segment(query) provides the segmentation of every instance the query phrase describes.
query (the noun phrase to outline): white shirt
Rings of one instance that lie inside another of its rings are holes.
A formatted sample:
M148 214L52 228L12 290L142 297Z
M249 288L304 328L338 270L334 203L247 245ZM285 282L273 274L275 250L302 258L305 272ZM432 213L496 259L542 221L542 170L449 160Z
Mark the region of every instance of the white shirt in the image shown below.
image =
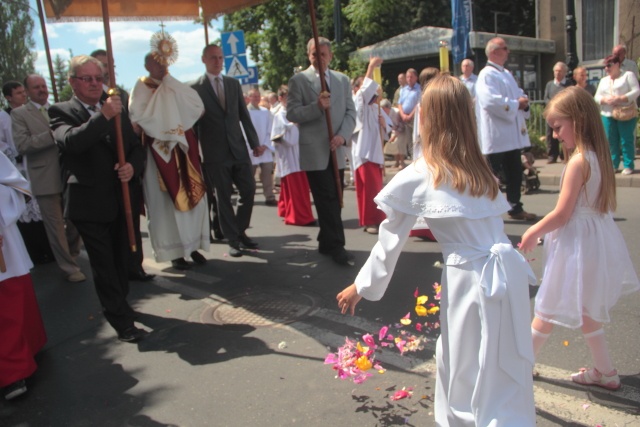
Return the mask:
M525 119L529 114L518 109L519 103L518 98L526 96L509 71L497 64L490 62L481 71L475 86L476 96L475 110L477 121L478 135L483 155L505 152L530 146L530 142Z
M273 153L275 149L271 140L271 133L273 122L272 114L265 107L254 107L251 103L247 107L254 127L258 136L259 145L268 147L268 149L264 151L262 155L258 157L253 156L253 151L247 143L247 147L253 165L258 165L262 163L268 163L273 162Z
M357 116L356 129L360 128L355 141L352 146L352 150L354 163L354 169L356 169L366 162L371 162L383 165L384 159L380 129L380 125L378 119L379 115L386 114L376 103L370 104L377 92L379 85L371 79L365 78L362 85L356 94L355 101ZM385 133L390 131L390 127L386 126Z
M607 117L612 117L614 106L602 104L601 103L602 98L608 96L615 96L624 95L628 98L629 102L621 105L630 105L635 104L635 100L640 94L640 89L638 79L634 76L632 72L624 72L619 77L612 81L611 77L607 75L600 80L594 99L600 105L601 111L601 115Z
M271 138L279 137L278 142L274 142L275 149L277 153L276 160L277 167L276 172L281 178L293 173L300 172L299 157L299 134L298 127L293 123L287 120L286 115L286 107L281 106L278 112L274 117Z

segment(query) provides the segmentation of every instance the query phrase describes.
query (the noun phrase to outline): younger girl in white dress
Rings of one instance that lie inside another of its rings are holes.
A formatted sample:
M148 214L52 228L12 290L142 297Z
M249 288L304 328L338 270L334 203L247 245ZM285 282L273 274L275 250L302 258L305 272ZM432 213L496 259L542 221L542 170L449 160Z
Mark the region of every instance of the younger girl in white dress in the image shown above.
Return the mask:
M532 374L533 354L529 333L529 305L528 284L536 282L528 264L506 236L502 217L510 208L479 148L471 97L464 84L454 77L444 75L435 78L426 88L421 99L421 131L423 156L399 172L374 200L388 217L380 226L378 241L354 283L338 294L337 299L341 312L353 312L360 299L379 300L383 296L403 247L417 218L423 218L441 245L445 262L441 280L441 333L436 348L437 370L435 405L435 419L438 426L465 426L522 427L535 425Z
M572 328L581 328L592 356L594 367L571 375L573 382L586 385L595 385L613 390L620 388L620 379L612 364L601 323L610 322L609 311L621 296L638 290L640 286L621 233L614 222L612 214L616 207L616 187L609 149L598 107L589 93L575 86L564 90L554 97L545 110L544 115L556 138L569 150L576 148L563 173L559 198L555 209L523 234L520 248L525 252L531 251L538 243L538 239L546 234L544 241L544 270L541 285L535 300L535 317L531 326L534 351L536 355L548 337L554 324Z

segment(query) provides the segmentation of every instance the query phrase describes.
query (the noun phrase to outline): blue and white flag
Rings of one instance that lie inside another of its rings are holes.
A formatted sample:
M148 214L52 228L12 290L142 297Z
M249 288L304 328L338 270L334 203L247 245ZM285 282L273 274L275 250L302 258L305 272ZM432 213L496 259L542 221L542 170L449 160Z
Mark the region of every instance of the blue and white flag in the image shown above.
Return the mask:
M454 61L456 64L462 62L465 58L469 49L469 35L471 24L471 0L451 0L452 10L452 24L453 34L451 43L451 47Z

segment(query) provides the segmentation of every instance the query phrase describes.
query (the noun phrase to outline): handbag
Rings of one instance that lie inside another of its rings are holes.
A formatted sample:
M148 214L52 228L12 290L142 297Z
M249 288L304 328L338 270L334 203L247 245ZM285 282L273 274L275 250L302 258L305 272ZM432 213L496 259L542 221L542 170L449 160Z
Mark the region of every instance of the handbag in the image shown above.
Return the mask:
M638 108L633 104L625 106L615 106L613 109L612 116L615 120L622 121L628 121L638 117Z

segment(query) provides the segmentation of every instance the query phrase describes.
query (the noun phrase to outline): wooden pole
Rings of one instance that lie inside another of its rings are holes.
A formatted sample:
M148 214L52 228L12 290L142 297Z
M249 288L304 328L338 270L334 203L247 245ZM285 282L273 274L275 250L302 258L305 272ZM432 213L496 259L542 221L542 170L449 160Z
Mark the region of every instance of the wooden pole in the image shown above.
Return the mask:
M44 13L42 5L42 0L36 0L41 27L45 49L46 56L50 75L51 84L52 92L54 97L54 101L57 102L59 101L55 78L49 45L45 22Z
M101 0L102 6L103 19L106 47L108 63L108 70L110 81L112 87L109 91L109 95L118 94L116 87L116 83L114 67L113 52L111 40L109 20L108 0ZM130 195L128 183L121 182L122 188L123 200L128 236L132 252L136 252L137 250L133 224ZM120 167L124 166L126 162L122 132L121 116L119 114L114 117L116 129L116 138L118 161Z
M0 273L4 273L8 270L6 270L6 265L4 257L2 251L1 247L0 250Z
M208 46L209 44L208 24L208 22L207 18L203 15L202 16L203 21L205 36L205 45Z
M384 142L385 128L381 125L379 125L380 133L381 145L382 143L383 156L382 173L383 177L386 177L386 173L384 155ZM378 118L382 117L381 116L381 112L380 99L378 99Z
M319 48L320 50L318 31L316 22L314 2L313 0L307 0L311 21L314 42L316 50L316 54L318 66L319 77L321 85L321 92L327 92L327 84L325 80L325 72L320 56ZM343 200L342 181L341 183L339 172L337 158L335 150L330 150L331 161L333 166L336 188L341 208L344 207ZM330 108L324 111L328 131L329 143L330 143L334 136L332 126Z

